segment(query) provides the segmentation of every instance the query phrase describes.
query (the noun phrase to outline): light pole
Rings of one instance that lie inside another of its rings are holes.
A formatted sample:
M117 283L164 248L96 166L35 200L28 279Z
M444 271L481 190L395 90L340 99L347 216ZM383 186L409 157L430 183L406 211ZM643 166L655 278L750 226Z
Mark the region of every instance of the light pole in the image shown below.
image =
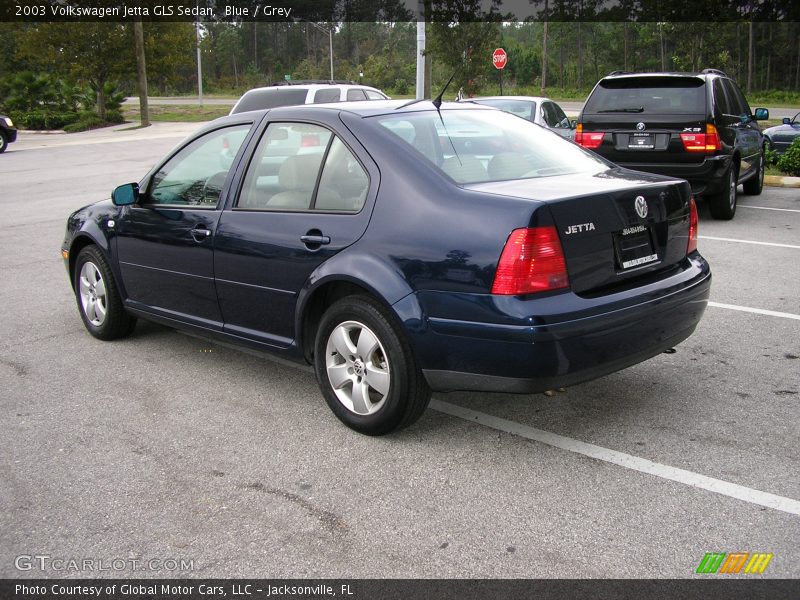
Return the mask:
M302 21L311 25L320 31L324 33L328 33L329 37L329 46L330 68L330 80L333 81L334 79L333 54L333 49L332 38L334 29L332 25L327 29L313 22L302 19L295 19L295 21Z

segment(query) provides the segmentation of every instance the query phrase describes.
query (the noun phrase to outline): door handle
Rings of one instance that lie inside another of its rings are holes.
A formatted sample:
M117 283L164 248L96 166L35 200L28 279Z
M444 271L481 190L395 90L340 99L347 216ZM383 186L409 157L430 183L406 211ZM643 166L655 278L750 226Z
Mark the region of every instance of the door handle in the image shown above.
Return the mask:
M201 242L210 236L212 232L209 229L201 227L196 227L190 231L190 233L195 241Z
M301 235L300 239L304 244L309 245L315 245L317 246L330 244L331 240L330 236L318 235Z

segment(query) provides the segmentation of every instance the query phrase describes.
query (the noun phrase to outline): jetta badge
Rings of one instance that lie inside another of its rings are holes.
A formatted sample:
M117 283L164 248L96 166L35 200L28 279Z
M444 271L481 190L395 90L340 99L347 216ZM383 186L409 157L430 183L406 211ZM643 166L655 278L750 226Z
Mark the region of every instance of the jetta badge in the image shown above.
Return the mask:
M648 206L646 201L643 196L637 196L635 199L634 205L636 212L640 218L645 219L648 214Z
M641 122L639 122L638 124L637 122L636 129L639 131L644 131L646 127L645 123Z

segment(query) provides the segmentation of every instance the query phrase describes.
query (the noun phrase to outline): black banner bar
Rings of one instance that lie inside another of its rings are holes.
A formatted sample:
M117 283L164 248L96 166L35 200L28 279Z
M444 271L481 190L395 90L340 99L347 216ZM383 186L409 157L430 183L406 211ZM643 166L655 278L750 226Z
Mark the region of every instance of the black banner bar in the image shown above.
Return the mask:
M793 0L611 0L590 3L535 0L0 0L0 21L39 22L69 22L92 21L124 22L139 19L146 21L196 21L239 22L246 21L285 22L290 21L341 22L375 21L390 22L419 20L423 15L426 21L572 21L712 22L783 21L800 23L800 2Z
M704 600L722 598L729 600L795 600L800 597L800 580L769 580L719 576L715 575L705 579L667 580L365 580L339 579L288 580L260 579L243 580L215 579L148 580L60 579L0 580L0 597L4 599L75 600L97 599L102 600L264 600L291 598L301 600L336 598L343 600L490 600L655 599Z

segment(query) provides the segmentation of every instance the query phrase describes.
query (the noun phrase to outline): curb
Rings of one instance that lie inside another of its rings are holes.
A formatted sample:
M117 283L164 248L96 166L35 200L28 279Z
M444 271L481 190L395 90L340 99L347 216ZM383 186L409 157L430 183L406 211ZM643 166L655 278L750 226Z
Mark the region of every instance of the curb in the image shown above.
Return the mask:
M766 175L764 178L764 185L774 186L775 187L796 188L800 188L800 177L780 176L770 176Z

